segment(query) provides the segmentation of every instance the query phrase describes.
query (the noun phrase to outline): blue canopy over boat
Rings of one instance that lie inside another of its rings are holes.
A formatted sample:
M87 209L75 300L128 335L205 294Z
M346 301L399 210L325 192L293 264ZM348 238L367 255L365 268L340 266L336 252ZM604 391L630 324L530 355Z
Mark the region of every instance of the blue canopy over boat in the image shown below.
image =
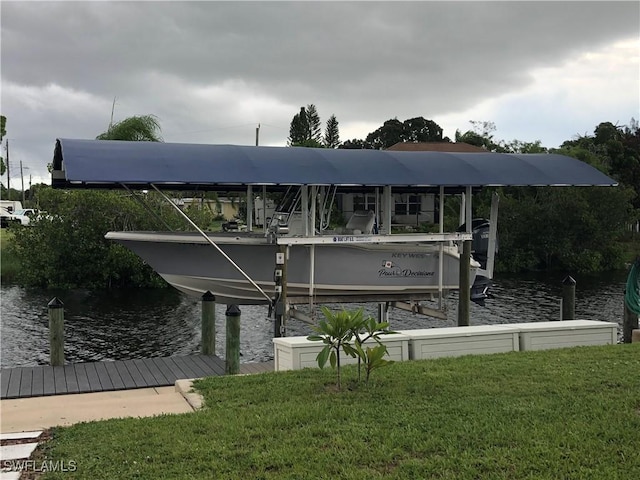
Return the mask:
M422 189L444 186L447 190L468 187L505 186L616 186L616 182L588 164L570 157L554 154L528 154L421 152L252 146L58 139L55 146L52 176L52 186L58 188L119 188L123 185L138 189L154 186L175 189L230 191L244 189L249 185L287 186L292 185L333 185L356 188L360 187L392 186L395 191Z

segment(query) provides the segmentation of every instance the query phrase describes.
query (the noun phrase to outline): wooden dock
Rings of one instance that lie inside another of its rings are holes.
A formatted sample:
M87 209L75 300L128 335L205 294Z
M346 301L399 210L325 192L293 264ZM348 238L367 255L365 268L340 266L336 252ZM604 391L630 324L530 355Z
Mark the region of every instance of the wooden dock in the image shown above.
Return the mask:
M225 361L216 356L191 355L183 356L80 363L54 367L50 366L21 367L0 369L0 399L8 399L78 393L87 393L174 385L176 380L225 375ZM248 363L240 365L240 374L247 374L274 371L274 362Z

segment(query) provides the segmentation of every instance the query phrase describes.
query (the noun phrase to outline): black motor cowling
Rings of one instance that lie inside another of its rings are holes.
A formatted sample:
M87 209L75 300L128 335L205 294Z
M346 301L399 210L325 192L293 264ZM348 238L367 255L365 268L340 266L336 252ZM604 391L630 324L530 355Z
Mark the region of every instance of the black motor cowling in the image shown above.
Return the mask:
M489 233L490 225L489 220L481 218L472 220L472 248L471 253L474 259L480 263L482 269L486 269L489 246ZM466 232L466 223L458 228L457 232ZM496 253L497 251L497 240L496 242Z

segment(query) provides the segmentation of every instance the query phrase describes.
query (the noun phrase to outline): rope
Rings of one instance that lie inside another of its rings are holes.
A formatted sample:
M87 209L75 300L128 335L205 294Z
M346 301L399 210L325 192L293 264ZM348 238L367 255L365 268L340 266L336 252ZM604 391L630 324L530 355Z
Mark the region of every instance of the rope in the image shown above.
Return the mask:
M632 266L626 283L625 300L628 309L637 315L640 315L640 256Z

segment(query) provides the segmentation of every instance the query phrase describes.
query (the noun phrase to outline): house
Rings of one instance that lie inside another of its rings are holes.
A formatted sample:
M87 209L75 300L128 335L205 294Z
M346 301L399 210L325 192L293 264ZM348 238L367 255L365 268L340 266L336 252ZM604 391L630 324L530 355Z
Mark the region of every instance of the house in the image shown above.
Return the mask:
M432 194L394 194L394 210L392 214L392 226L418 226L422 223L436 223L438 215L436 195ZM485 149L462 142L455 143L445 142L400 142L387 149L397 151L429 151L449 153L486 152ZM339 205L345 218L350 218L354 211L363 210L375 210L375 194L366 195L360 194L343 194Z
M449 142L399 142L388 148L388 150L401 151L429 151L451 153L471 153L488 152L483 148L462 142L453 143Z
M179 198L173 199L174 203L183 209L183 210L193 205L198 205L211 210L214 214L222 217L227 221L239 216L240 199L233 197L226 197L218 196L217 199L205 199L197 197Z
M416 227L423 223L437 223L438 217L437 194L415 194L405 193L403 194L393 194L394 202L392 216L392 226ZM339 193L336 197L336 206L346 221L357 211L376 211L381 209L376 207L376 196L373 191L369 193ZM458 153L475 152L486 152L485 149L461 142L456 143L442 142L401 142L392 146L387 150L404 151L429 151ZM260 196L255 196L254 201L254 226L262 226L266 217L267 223L272 216L276 206L273 200L267 198L266 215L263 202Z

